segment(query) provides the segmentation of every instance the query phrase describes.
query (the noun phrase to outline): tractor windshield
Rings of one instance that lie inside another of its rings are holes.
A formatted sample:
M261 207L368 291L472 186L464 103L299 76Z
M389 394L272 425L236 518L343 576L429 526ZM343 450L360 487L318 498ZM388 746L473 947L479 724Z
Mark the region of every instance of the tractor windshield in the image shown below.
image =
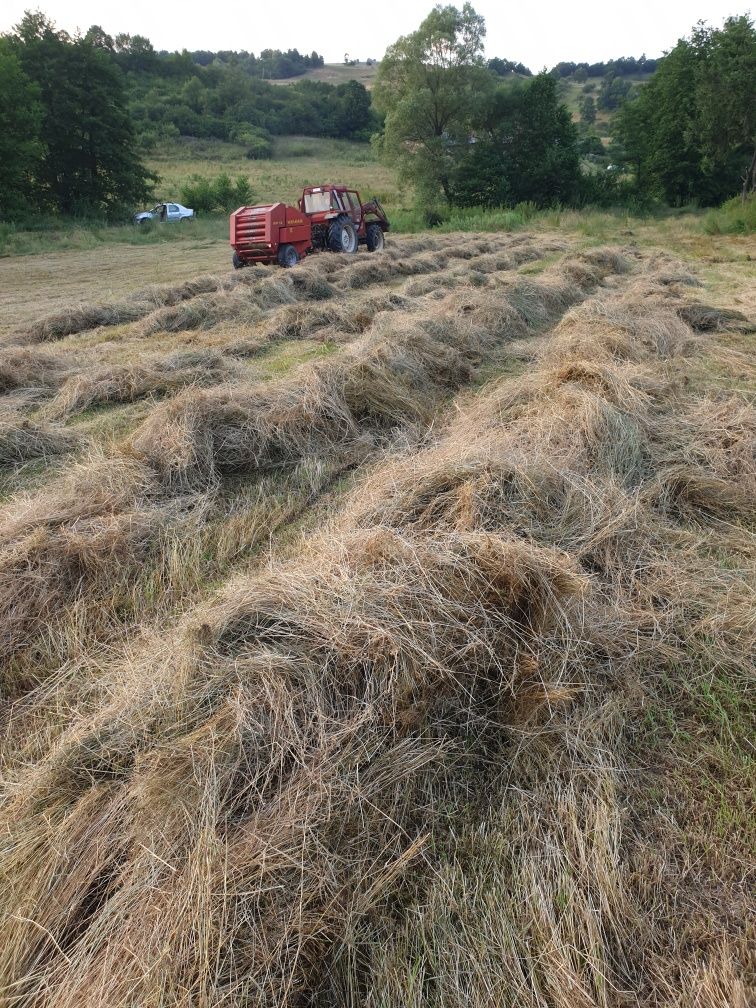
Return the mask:
M318 192L306 193L304 197L304 203L305 211L307 214L327 211L332 208L331 195L331 191L322 191Z

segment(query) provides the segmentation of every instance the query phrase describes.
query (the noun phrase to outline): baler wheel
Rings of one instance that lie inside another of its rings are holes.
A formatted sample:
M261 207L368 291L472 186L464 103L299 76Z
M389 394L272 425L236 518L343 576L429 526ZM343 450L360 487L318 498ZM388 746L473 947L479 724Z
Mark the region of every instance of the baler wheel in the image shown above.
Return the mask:
M358 247L358 240L356 231L353 224L349 220L341 218L336 220L330 227L328 233L328 246L331 251L351 254L356 252Z
M236 251L234 251L232 257L232 263L234 269L238 269L242 268L247 264L240 257Z
M300 261L300 257L296 247L290 244L282 244L278 251L278 263L283 267L290 268L294 266Z
M366 245L369 252L380 251L383 249L385 244L384 233L379 224L375 223L367 224L366 233Z

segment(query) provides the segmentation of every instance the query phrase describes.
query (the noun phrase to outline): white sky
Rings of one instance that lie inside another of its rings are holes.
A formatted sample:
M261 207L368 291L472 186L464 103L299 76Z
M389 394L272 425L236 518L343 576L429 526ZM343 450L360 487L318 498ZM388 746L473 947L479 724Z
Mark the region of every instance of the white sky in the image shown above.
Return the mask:
M106 0L1 0L0 5L0 32L7 31L20 20L25 9L37 6L69 33L99 23L111 36L121 31L148 36L156 49L245 49L256 53L265 48L315 50L324 55L326 62L340 62L346 52L356 59L381 58L387 46L399 36L415 29L433 6L433 0L331 0L325 3L311 0L241 0L181 0L110 2ZM521 61L535 71L564 60L595 62L621 56L656 56L668 49L700 19L717 26L726 16L747 13L749 0L688 0L558 0L513 3L473 0L474 9L485 17L487 26L486 54Z

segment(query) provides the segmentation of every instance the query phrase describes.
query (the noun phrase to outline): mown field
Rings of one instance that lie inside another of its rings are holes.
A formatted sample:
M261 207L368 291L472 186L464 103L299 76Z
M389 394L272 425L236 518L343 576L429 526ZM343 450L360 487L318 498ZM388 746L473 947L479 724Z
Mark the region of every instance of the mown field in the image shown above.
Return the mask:
M0 833L0 1004L52 1008L154 1005L594 1008L744 1006L754 994L750 971L753 822L749 802L756 501L753 240L704 233L689 221L646 222L568 215L515 232L430 233L391 238L383 254L312 256L291 271L261 266L232 273L221 237L10 258L2 262L4 327L0 340L0 635L2 714Z

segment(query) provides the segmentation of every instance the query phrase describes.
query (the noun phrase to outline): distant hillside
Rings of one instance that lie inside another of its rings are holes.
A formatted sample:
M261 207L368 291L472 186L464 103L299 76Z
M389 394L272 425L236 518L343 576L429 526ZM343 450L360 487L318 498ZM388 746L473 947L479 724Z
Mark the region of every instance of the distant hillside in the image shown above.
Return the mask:
M577 80L569 77L560 79L559 86L559 92L560 98L568 108L574 122L581 122L581 104L587 95L592 96L596 104L595 111L596 118L593 127L594 132L601 137L608 138L610 132L611 122L617 107L610 109L602 106L599 101L605 79L601 77L590 77L585 80ZM622 77L622 82L627 82L629 89L628 94L636 87L641 86L649 81L652 74L639 75Z
M289 85L305 80L311 80L323 82L335 85L342 84L353 80L362 84L366 89L371 90L378 70L379 62L374 60L370 66L365 62L360 62L355 65L335 64L325 64L324 66L311 69L300 75L283 79L273 80L270 82L277 85Z

